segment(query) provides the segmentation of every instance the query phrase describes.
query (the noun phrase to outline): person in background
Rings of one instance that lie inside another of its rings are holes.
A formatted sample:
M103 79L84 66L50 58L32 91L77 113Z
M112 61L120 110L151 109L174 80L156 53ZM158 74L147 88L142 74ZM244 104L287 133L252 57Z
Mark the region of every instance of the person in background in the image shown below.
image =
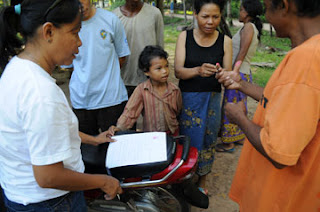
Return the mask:
M9 211L34 211L38 212L61 211L71 211L78 212L87 210L82 190L86 190L99 188L106 192L106 199L113 199L117 194L122 192L117 179L106 175L97 175L83 174L84 166L81 158L80 143L96 144L112 141L109 137L113 135L113 130L106 131L95 137L79 132L78 127L78 121L71 109L63 92L57 85L54 79L50 76L56 65L70 65L82 43L78 35L81 27L81 7L78 0L24 0L22 4L2 8L0 12L0 64L4 71L0 80L0 99L1 103L0 108L0 180L3 191L5 204ZM22 43L26 46L17 56L15 50L22 48ZM25 44L16 34L20 35L24 38Z
M83 8L83 13L82 26L79 34L83 45L79 48L79 52L73 61L73 65L74 69L71 77L69 86L71 103L74 111L79 120L79 130L88 134L94 135L101 131L108 129L111 125L115 125L117 120L121 114L128 99L126 89L120 74L120 68L126 57L131 53L128 46L124 29L118 17L112 13L103 9L96 8L92 5L90 0L80 0ZM108 143L97 146L83 144L81 147L82 153L87 173L107 173L105 167L105 156ZM94 164L88 163L92 158L92 156L99 158Z
M239 63L235 67L233 72L222 71L216 76L227 89L236 89L259 101L253 120L249 120L243 110L243 102L226 104L225 109L229 121L238 125L248 138L244 143L238 165L230 191L230 198L240 205L240 211L251 212L268 212L272 211L291 212L320 211L320 170L319 166L320 156L320 73L320 0L264 0L266 20L275 28L277 36L290 39L292 48L279 65L270 78L265 88L260 87L241 79L239 71Z
M240 68L240 73L242 80L252 82L252 76L250 68L250 62L256 51L262 32L262 25L261 21L259 17L263 12L263 8L261 2L258 0L243 0L240 7L239 17L239 21L244 24L232 38L233 56L233 60L232 62L234 67L236 61L243 61ZM221 139L222 143L216 145L216 151L221 152L234 152L234 144L238 144L242 145L245 138L245 136L243 132L237 125L230 123L222 109L223 114L222 118L221 135ZM226 89L224 94L223 103L224 106L227 102L235 102L243 101L247 112L247 96L243 93L239 91L235 90L230 90Z
M126 86L128 92L128 96L130 97L137 85L145 81L147 78L143 71L139 69L138 63L138 59L140 54L146 45L156 45L160 46L164 49L164 27L163 18L161 13L159 9L150 5L139 0L126 0L126 2L124 5L117 8L113 11L120 19L125 29L128 41L129 46L131 51L131 55L127 59L121 69L121 76Z
M126 130L131 128L137 120L141 113L143 117L143 131L150 132L155 131L166 132L172 135L179 135L179 124L177 118L180 112L182 104L182 101L180 89L175 85L168 81L169 73L168 54L160 46L146 46L139 56L139 67L149 79L146 81L138 85L127 103L123 113L118 120L117 127L121 130Z
M220 64L228 70L232 70L232 43L231 39L218 31L217 28L220 22L224 4L224 0L195 0L194 4L195 18L199 27L191 30L184 31L179 35L176 46L175 65L175 76L180 79L179 86L182 92L183 106L180 118L180 133L191 137L191 145L197 147L199 154L199 165L197 173L200 177L199 182L200 189L205 191L205 183L207 174L211 171L212 165L214 160L215 146L221 122L221 85L215 78L216 68L216 64Z

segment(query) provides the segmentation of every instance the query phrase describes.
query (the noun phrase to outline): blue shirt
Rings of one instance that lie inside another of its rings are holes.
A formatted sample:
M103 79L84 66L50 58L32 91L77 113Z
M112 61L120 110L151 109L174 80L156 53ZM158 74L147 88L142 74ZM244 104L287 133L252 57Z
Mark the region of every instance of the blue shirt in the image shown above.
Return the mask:
M128 99L125 86L121 78L120 71L119 57L129 56L130 52L123 26L117 16L110 12L97 8L94 16L88 20L82 22L82 27L79 35L83 45L79 48L79 52L73 62L74 70L71 78L69 87L70 91L70 97L73 108L78 109L88 109L86 110L98 109L113 106L119 104Z

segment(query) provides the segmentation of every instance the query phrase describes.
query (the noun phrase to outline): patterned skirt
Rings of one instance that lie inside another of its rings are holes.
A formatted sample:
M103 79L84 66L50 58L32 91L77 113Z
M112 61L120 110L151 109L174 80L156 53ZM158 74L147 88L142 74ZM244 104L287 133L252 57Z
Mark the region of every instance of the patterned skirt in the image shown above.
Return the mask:
M199 153L198 167L197 174L201 176L208 174L211 170L214 159L215 149L218 134L220 129L221 119L221 93L213 92L182 92L183 107L180 118L180 134L189 136L191 139L191 145L198 149Z
M223 143L232 143L241 141L245 139L245 135L242 131L237 125L230 123L226 116L224 112L223 113L221 131L221 139ZM245 105L247 111L247 96L243 93L239 91L235 90L228 90L226 89L224 94L223 103L223 107L226 103L230 102L235 103L242 101L243 101ZM240 73L242 80L244 80L248 82L252 82L252 75L250 74L246 74Z

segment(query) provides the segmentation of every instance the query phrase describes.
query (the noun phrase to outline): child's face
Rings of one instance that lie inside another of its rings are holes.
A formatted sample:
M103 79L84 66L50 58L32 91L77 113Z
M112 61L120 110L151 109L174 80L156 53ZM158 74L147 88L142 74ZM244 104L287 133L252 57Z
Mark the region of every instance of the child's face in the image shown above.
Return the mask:
M169 75L169 67L167 59L158 57L154 57L150 62L150 66L151 65L148 72L145 72L145 75L149 77L153 82L164 83L166 83L168 79Z

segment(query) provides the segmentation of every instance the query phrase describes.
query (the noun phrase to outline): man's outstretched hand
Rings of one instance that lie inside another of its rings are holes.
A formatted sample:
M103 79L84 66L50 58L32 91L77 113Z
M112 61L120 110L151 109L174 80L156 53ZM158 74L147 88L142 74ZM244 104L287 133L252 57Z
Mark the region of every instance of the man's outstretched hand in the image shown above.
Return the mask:
M243 61L237 61L232 71L228 71L224 69L223 70L219 64L217 64L217 67L218 73L216 73L216 79L218 79L219 83L220 83L227 89L233 89L237 90L240 89L241 86L240 81L241 83L240 69L242 62Z

